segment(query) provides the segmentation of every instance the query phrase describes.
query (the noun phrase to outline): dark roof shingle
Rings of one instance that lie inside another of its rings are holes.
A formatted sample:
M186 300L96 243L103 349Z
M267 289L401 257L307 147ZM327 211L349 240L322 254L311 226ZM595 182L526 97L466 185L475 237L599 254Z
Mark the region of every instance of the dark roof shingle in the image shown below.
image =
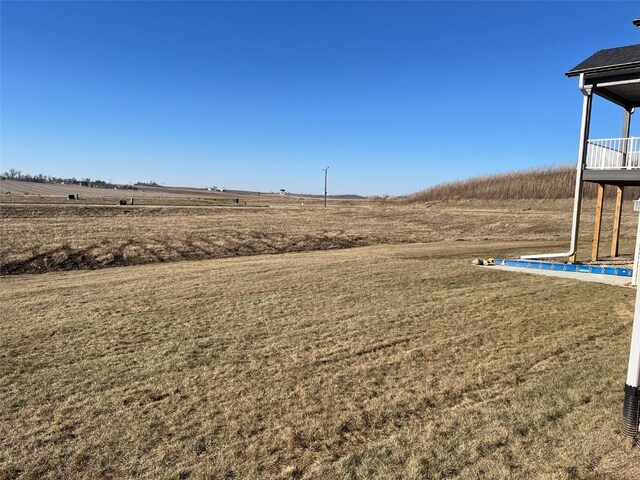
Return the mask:
M607 70L613 70L635 66L640 66L640 44L601 50L597 52L566 73L567 76L574 76L579 74Z

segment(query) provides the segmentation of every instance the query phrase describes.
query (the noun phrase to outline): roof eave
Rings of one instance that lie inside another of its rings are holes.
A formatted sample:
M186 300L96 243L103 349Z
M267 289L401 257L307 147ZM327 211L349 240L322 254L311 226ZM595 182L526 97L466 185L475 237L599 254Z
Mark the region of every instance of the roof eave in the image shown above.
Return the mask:
M631 62L624 64L594 68L581 69L577 70L573 69L565 73L566 77L571 77L580 75L582 73L588 74L589 73L601 73L614 71L637 67L640 67L640 61L636 62Z

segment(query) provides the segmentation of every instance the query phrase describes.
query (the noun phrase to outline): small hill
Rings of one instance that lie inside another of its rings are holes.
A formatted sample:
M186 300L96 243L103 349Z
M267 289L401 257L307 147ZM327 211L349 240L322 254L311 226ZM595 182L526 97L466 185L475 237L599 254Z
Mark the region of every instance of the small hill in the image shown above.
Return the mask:
M547 199L558 199L573 198L576 172L574 165L563 165L554 167L540 168L470 178L463 180L439 184L405 197L408 202L417 202L476 199L485 200ZM640 197L640 187L626 187L625 192L625 199L636 199ZM595 184L585 184L584 197L595 197L597 189ZM608 187L604 192L607 197L615 197L615 188Z

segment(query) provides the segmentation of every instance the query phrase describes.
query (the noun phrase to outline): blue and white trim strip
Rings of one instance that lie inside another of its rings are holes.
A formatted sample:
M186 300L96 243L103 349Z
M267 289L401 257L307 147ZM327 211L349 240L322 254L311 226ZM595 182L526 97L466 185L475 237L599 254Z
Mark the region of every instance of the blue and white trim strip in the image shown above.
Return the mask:
M496 265L544 270L586 273L619 276L628 277L632 277L633 273L632 269L618 267L598 265L572 264L522 259L505 259L495 258L493 264Z

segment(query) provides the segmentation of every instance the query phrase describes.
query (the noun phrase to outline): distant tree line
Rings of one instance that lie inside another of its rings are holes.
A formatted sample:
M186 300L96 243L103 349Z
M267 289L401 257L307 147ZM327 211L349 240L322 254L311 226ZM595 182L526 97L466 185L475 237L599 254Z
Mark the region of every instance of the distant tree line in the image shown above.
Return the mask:
M137 182L133 185L138 186L156 187L160 187L163 186L153 181L148 181L150 182Z
M119 185L104 181L105 180L86 178L78 179L74 177L68 178L51 176L42 174L38 174L32 175L12 168L0 174L0 179L5 180L14 180L41 183L45 183L66 184L93 187L128 189L135 190L140 186L147 186L160 187L162 186L153 181L147 182L137 182L133 185Z

